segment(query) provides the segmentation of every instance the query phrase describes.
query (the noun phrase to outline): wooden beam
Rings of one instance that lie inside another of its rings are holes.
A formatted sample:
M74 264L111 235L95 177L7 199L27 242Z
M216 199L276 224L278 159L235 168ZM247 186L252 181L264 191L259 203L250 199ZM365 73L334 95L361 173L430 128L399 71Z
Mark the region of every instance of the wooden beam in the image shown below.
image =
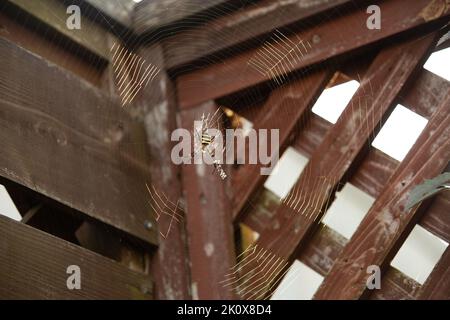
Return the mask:
M179 21L188 20L195 21L196 17L200 16L199 20L203 22L208 15L204 12L213 8L221 5L225 8L227 7L227 3L233 1L227 0L207 0L209 1L199 0L180 1L176 0L146 0L136 6L135 11L134 26L133 30L139 34L147 33L172 24ZM211 18L216 17L212 13Z
M163 40L163 45L167 61L167 68L172 69L188 64L203 57L212 56L225 49L241 45L245 42L269 33L278 28L284 27L319 14L325 14L333 9L337 9L354 1L340 0L332 1L328 0L310 1L299 0L289 1L262 0L229 14L223 15L203 25L183 31Z
M302 31L290 37L292 42L308 41L311 46L301 59L294 59L283 66L286 72L294 71L355 50L412 29L429 24L439 18L446 19L450 14L450 9L442 1L444 8L437 8L428 0L418 0L405 5L403 0L391 0L378 3L383 13L383 25L380 31L368 31L365 23L367 16L366 12L361 10L337 17L329 22L325 22ZM215 64L177 77L177 85L180 108L189 108L209 100L215 99L269 80L267 76L250 68L248 64L261 48L257 48L230 58L225 63ZM436 10L438 14L430 15L430 10ZM284 44L275 44L276 48L280 49ZM345 38L340 34L345 30ZM424 12L428 12L425 17Z
M450 300L450 247L447 247L446 251L445 251L440 260L431 273L422 287L419 293L419 299L436 300Z
M95 66L76 54L74 51L66 50L63 44L56 41L52 41L44 37L37 30L25 26L21 23L3 12L0 12L0 37L7 39L40 56L64 68L96 86L100 86L101 71L99 66Z
M324 281L315 296L316 299L356 299L361 297L365 291L367 278L366 269L369 265L376 265L383 266L387 264L400 246L401 242L412 228L417 219L418 210L405 211L405 206L409 193L416 185L441 173L446 166L450 157L450 97L447 97L436 111L416 143L388 183L382 194L376 201L345 248L340 257L333 267L329 275Z
M173 164L171 157L172 143L170 139L171 134L177 127L175 94L172 82L165 72L161 71L155 79L153 87L142 90L135 100L135 108L132 112L136 117L144 122L147 136L147 143L151 156L149 164L152 180L148 185L153 185L159 194L165 197L174 204L183 203L180 177L182 168ZM185 241L186 237L185 223L186 219L184 211L179 209L180 220L175 222L167 215L161 214L157 222L159 231L159 246L152 259L151 272L155 280L155 298L159 299L180 300L190 299L189 258ZM164 62L162 48L158 45L152 45L147 47L138 48L138 55L164 71Z
M105 41L108 31L102 28L95 23L84 17L81 18L81 30L71 30L67 27L66 22L69 16L67 13L67 6L56 0L41 0L37 1L19 0L7 0L8 4L20 9L32 16L42 23L48 26L60 34L105 60L109 62L109 55L110 49Z
M339 181L345 176L356 159L367 152L367 146L371 136L385 115L391 108L398 94L405 86L410 77L435 43L437 35L433 34L419 40L415 39L395 46L385 50L376 57L363 79L359 88L337 122L327 134L322 143L312 156L296 184L277 211L275 217L279 223L260 235L257 243L260 247L273 253L287 261L292 260L302 240L309 235L317 225Z
M92 252L0 215L0 274L0 298L5 299L151 299L153 291L151 277L131 271L117 263ZM81 272L81 290L68 290L66 282L70 275L65 272L70 265L79 265Z
M190 259L192 288L192 299L233 299L233 293L229 291L220 284L235 263L234 242L231 212L228 197L226 190L229 190L229 178L223 181L214 170L213 166L192 164L183 166L183 189L186 202L186 221ZM181 119L182 127L192 132L194 121L199 121L203 113L213 115L218 107L211 101L192 110L181 111Z
M82 0L100 11L100 14L104 14L114 20L118 22L125 27L132 29L132 15L134 11L134 7L137 3L132 0L116 0L112 1L96 0Z
M1 94L0 133L3 143L0 158L0 175L30 188L49 197L149 243L156 243L157 228L146 229L147 222L155 222L149 203L145 183L150 178L146 163L147 159L144 127L137 122L133 122L119 106L94 87L46 61L0 38L0 58L8 63L0 64L0 90Z
M321 71L310 74L299 80L285 86L279 88L272 92L267 102L262 106L258 117L254 122L254 129L279 129L280 157L294 137L292 134L295 128L299 126L302 118L312 106L331 78L333 72ZM234 220L242 210L247 200L264 181L267 176L263 176L260 171L262 165L245 164L238 171L236 179L246 182L237 184L234 193L232 209Z

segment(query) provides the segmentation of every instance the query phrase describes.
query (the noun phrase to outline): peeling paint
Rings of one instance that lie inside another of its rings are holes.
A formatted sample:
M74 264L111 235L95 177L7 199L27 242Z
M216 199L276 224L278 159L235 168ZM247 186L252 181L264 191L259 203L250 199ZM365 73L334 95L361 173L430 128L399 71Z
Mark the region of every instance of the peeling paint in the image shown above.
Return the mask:
M204 246L204 250L207 256L210 257L213 255L215 248L213 243L210 242L208 243Z
M198 289L197 282L192 282L191 286L192 294L192 299L195 300L199 300L198 291Z

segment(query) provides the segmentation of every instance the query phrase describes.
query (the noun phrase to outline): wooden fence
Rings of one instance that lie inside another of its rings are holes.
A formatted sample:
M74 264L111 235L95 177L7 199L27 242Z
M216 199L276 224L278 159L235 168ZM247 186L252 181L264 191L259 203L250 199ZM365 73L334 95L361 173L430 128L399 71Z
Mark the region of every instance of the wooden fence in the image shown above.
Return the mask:
M6 187L23 219L20 223L0 215L0 298L73 299L117 298L134 299L269 299L292 263L297 259L325 278L313 298L319 299L450 299L449 247L423 285L389 265L413 227L418 224L441 239L450 243L450 193L442 193L409 210L405 207L413 188L447 170L450 158L450 83L422 67L431 53L449 46L447 37L450 6L446 0L419 0L349 1L345 0L295 1L183 1L175 5L169 0L144 1L133 7L131 0L115 0L115 6L97 0L74 1L44 0L36 1L6 0L0 6L0 183ZM252 123L254 129L279 129L281 155L289 146L310 159L287 199L280 200L263 187L267 177L260 174L261 165L247 164L226 166L227 180L193 165L175 165L171 159L173 130L180 127L191 130L194 121L225 107ZM429 121L407 156L400 163L370 145L398 102ZM319 221L347 181L376 200L349 240ZM326 121L310 111L324 89L352 79L361 84L335 125ZM244 263L246 227L260 235L252 245L278 264ZM380 290L367 290L367 267L372 265L381 266L382 281ZM366 24L369 4L381 7L381 29L369 30ZM82 289L69 291L67 267L80 266ZM81 9L81 29L67 28L68 6L75 4ZM244 285L259 273L267 277L249 287ZM233 286L224 286L227 280L232 272Z

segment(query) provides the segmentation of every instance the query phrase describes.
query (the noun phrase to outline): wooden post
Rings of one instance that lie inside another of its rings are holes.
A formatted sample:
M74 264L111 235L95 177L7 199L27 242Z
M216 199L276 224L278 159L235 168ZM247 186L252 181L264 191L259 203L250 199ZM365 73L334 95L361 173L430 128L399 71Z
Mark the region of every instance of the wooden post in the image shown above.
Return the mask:
M235 262L232 220L229 201L229 179L222 180L212 166L204 164L185 164L183 168L183 190L186 201L186 216L190 261L191 266L192 294L194 299L230 299L234 296L227 288L223 288L220 284ZM180 113L182 127L193 132L194 121L200 121L202 114L214 114L218 107L212 101L197 107Z

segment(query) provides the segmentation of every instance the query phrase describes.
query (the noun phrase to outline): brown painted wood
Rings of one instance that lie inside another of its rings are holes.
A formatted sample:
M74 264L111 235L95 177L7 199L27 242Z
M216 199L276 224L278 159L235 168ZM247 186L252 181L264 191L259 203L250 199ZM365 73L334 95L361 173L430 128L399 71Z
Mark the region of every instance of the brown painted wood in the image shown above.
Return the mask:
M254 122L254 129L279 129L280 157L294 137L293 134L295 128L301 125L301 120L308 109L312 106L331 78L332 72L323 71L311 74L293 83L279 88L272 92L267 102L262 106L258 117ZM235 189L233 201L233 216L235 220L243 208L247 200L257 188L261 186L267 176L262 176L260 170L262 165L246 164L239 170L237 179L246 182L237 184Z
M316 299L356 299L362 296L366 287L366 277L365 271L368 265L377 265L381 266L387 264L400 246L401 242L412 228L417 219L416 214L419 210L406 211L405 206L409 193L416 185L441 173L446 166L450 157L450 98L447 98L436 111L418 140L389 181L381 196L376 201L344 250L341 256L333 267L329 275L324 281L315 296Z
M450 192L445 192L435 196L430 206L420 221L420 225L437 236L446 241L450 244Z
M108 31L102 28L96 23L82 16L81 29L70 30L66 24L67 19L69 16L67 13L67 6L56 0L42 0L38 1L16 0L7 0L8 5L12 4L15 9L28 13L32 17L36 19L61 35L88 50L95 55L104 59L108 58L109 49L105 41L105 37Z
M350 4L353 1L343 0L332 1L328 0L311 1L307 0L282 1L262 0L234 12L224 14L205 24L179 33L162 41L167 61L167 68L172 69L189 63L204 57L212 57L203 59L209 63L215 60L214 55L225 49L239 45L239 50L248 46L244 42L269 33L278 28L284 27L319 14L325 14L334 9Z
M419 293L419 299L436 300L450 300L450 249L448 246L440 260L431 273L422 287Z
M118 22L124 26L131 29L132 25L133 15L134 11L134 7L137 3L132 0L116 0L112 1L94 0L83 0L97 9L103 14L112 19Z
M401 104L420 115L428 119L432 116L441 101L445 99L447 93L450 88L450 82L436 75L425 69L423 69L415 80L412 85L416 90L410 90L406 93L401 94L399 98Z
M220 284L235 263L234 241L232 223L232 216L227 191L230 190L229 179L222 180L211 166L204 164L198 165L192 164L186 165L182 168L183 178L183 191L186 202L186 221L191 270L192 292L193 299L232 299L234 295ZM202 114L213 114L218 109L214 102L210 102L193 109L181 112L180 116L183 128L193 131L194 121L201 119Z
M143 126L131 120L116 102L111 100L94 87L66 72L54 65L0 38L0 60L9 62L0 65L0 91L2 95L0 118L0 134L3 142L0 158L0 175L19 183L149 243L156 243L157 229L147 230L145 226L146 221L153 221L153 216L148 201L145 183L149 174L145 164L147 151Z
M164 195L173 203L180 202L180 208L183 204L180 175L182 167L174 165L171 159L171 151L173 144L170 139L172 131L177 128L175 94L172 83L167 74L161 71L149 87L143 90L137 97L131 111L137 119L144 122L147 136L147 142L150 154L149 169L153 180L148 182L156 187L159 193ZM185 214L181 208L178 213L183 217L178 223L173 222L169 216L163 214L157 222L159 226L159 246L152 259L150 271L155 280L155 299L190 299L190 285L188 259L189 258L186 245ZM142 58L163 70L164 66L163 54L159 44L146 47L142 47L137 50Z
M64 45L64 43L57 41L50 41L49 39L42 37L42 30L38 28L33 29L22 25L4 13L0 11L0 37L7 39L48 60L64 68L96 86L100 86L101 70L100 66L95 66L75 54Z
M427 0L419 0L411 2L406 7L403 0L392 0L378 3L383 13L383 26L380 31L368 32L365 22L367 18L366 11L358 10L302 31L293 36L294 42L298 42L297 37L310 43L312 47L303 58L285 65L286 71L293 71L344 54L398 34L430 23L437 18L445 19L450 13L450 8L446 7L445 3L440 2L444 7L434 6ZM205 101L218 98L269 80L263 75L251 69L248 65L249 61L257 52L258 47L228 59L223 63L212 65L205 68L182 75L177 78L177 85L180 107L187 108L195 106ZM345 37L342 37L342 32L345 32Z
M322 226L306 244L299 257L299 260L323 276L326 277L330 270L348 242L348 240L327 226ZM381 279L381 288L372 290L369 299L374 300L413 300L417 299L421 285L415 281L394 268L390 267L384 274Z
M318 231L312 236L298 257L298 259L323 276L326 276L339 256L348 240L332 229L324 225L322 225Z
M227 0L210 0L206 1L200 0L188 0L184 1L172 0L153 0L151 1L144 1L136 6L134 14L133 28L136 33L141 34L159 29L159 28L167 26L179 21L183 21L188 20L187 25L189 25L189 21L196 21L196 19L203 21L208 19L209 14L204 12L221 5L225 8L227 8L227 3L233 1ZM211 14L210 20L220 13Z
M381 278L381 288L372 290L369 299L372 300L417 300L419 296L419 292L421 285L414 280L405 275L401 272L390 266L387 271L386 271Z
M279 222L279 227L265 230L256 243L261 247L287 260L292 260L302 240L310 234L316 226L337 184L346 174L355 160L367 151L367 143L376 129L384 114L390 110L398 94L405 86L408 80L434 44L437 36L433 34L425 38L411 40L387 49L380 53L373 62L361 84L348 106L337 122L327 134L319 148L315 151L296 184L294 190L298 190L294 203L299 203L299 208L285 203L276 211L276 218Z
M12 220L0 215L0 285L0 298L5 299L152 299L152 282L150 277L131 271L117 263L87 250ZM81 290L68 290L66 283L69 276L66 271L69 265L78 265L81 270Z

